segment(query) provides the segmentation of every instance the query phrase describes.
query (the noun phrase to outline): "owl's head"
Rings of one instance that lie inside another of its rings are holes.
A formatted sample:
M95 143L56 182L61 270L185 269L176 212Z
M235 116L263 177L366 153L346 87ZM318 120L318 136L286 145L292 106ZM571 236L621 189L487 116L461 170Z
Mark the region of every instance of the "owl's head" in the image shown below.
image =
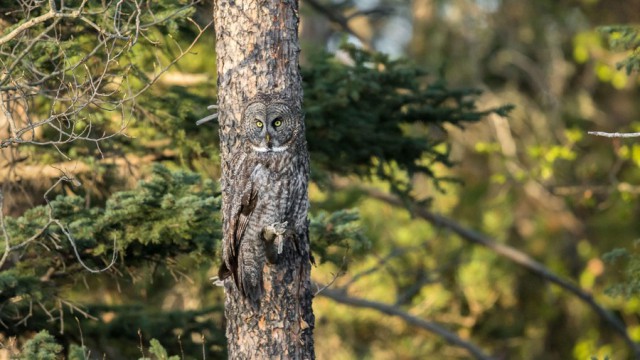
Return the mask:
M244 135L251 144L254 151L259 152L281 152L286 150L293 146L301 131L302 126L297 111L293 110L284 100L271 100L267 97L261 96L248 104L243 112L243 119L242 123Z

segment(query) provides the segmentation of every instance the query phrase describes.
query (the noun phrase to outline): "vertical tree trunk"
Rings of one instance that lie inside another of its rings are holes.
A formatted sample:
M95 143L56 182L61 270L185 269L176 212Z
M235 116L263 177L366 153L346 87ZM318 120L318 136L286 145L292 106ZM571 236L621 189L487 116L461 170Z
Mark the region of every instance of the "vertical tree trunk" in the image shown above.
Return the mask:
M298 17L298 0L215 0L214 9L218 80L218 97L221 149L223 203L230 200L231 194L243 190L229 175L239 157L233 157L241 145L239 125L243 109L249 99L260 93L283 95L300 108L302 100L302 88L299 70ZM312 295L309 277L310 271L308 233L308 223L301 227L293 230L299 235L297 251L286 249L275 264L265 265L263 269L263 291L259 308L255 308L242 296L231 278L225 279L225 306L229 359L314 359L312 330L315 322L311 306ZM223 213L225 232L229 230L230 213ZM308 157L305 146L303 156ZM306 190L303 201L307 201Z

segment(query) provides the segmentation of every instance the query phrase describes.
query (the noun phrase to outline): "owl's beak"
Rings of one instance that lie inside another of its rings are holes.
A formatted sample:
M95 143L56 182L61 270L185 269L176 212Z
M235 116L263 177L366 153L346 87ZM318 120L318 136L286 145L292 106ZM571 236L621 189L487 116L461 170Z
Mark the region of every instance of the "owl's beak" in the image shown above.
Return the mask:
M270 145L270 135L267 133L265 137L266 142L269 147Z

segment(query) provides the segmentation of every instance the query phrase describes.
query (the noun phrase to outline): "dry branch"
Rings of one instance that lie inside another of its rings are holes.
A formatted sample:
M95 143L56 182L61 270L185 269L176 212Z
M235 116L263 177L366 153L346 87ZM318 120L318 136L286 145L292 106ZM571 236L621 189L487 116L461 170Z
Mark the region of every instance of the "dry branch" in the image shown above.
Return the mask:
M305 3L309 4L312 8L324 16L333 23L338 25L342 30L351 35L355 37L364 44L368 44L369 43L364 37L359 34L353 29L349 23L350 18L346 17L338 11L334 10L331 5L325 5L316 0L306 0Z
M461 338L454 333L447 330L439 325L414 316L394 306L359 298L348 296L346 293L333 289L326 288L319 295L329 298L337 302L357 307L373 309L388 315L395 316L412 325L433 333L441 337L451 344L465 349L477 359L488 360L493 359L475 345Z
M588 134L591 135L606 137L613 138L631 138L640 137L640 132L632 133L618 133L620 132L612 133L596 131L589 131Z

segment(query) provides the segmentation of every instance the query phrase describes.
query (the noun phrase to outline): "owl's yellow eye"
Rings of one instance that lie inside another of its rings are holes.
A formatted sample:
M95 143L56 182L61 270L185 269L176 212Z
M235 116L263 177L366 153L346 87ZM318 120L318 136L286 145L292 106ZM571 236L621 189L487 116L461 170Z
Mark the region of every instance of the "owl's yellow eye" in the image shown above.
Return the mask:
M260 128L262 128L264 124L263 123L263 122L258 120L257 122L256 120L256 126Z
M274 128L275 127L278 127L282 125L282 121L280 119L276 119L273 123Z

